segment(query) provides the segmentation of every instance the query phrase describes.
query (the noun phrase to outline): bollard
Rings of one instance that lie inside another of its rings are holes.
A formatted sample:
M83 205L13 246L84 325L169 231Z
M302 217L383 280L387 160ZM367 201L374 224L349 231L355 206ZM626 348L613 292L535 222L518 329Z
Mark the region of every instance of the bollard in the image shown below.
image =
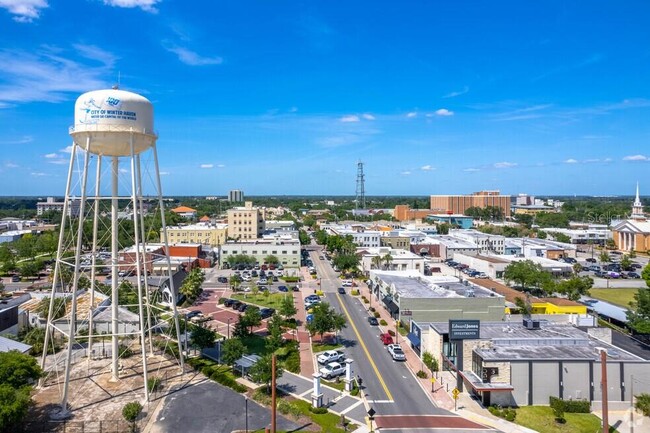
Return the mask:
M447 392L449 392L449 384L447 384L446 387Z

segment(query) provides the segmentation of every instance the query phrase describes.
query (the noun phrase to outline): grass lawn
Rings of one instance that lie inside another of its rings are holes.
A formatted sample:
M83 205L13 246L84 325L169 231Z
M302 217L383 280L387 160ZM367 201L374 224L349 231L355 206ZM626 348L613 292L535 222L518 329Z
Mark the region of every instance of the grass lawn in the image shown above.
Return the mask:
M302 400L294 400L290 402L301 410L302 414L310 418L321 427L321 432L326 433L344 433L344 430L340 426L341 417L333 413L319 414L315 414L310 411L309 408L311 404Z
M261 293L254 295L251 293L236 293L231 296L232 300L233 299L244 301L244 302L257 305L261 307L266 307L278 309L281 301L285 296L289 296L293 300L292 294L288 293L276 293L265 295Z
M590 414L565 413L566 424L559 424L555 422L555 418L551 408L546 406L527 406L516 409L517 415L515 421L518 424L543 433L591 433L601 431L600 427L601 423L600 419L594 415ZM615 428L610 428L610 432L616 432Z
M264 355L268 353L265 344L265 339L262 337L256 335L252 335L241 338L242 343L246 346L248 353L253 354Z
M322 379L321 378L321 383L328 386L338 390L342 392L345 388L345 382L342 380L338 382L334 381L330 381Z
M314 353L323 352L323 351L340 349L343 346L340 344L328 344L312 343L312 348Z
M633 301L634 294L639 290L635 288L629 288L593 289L593 288L589 290L591 297L627 308L629 307L629 302Z

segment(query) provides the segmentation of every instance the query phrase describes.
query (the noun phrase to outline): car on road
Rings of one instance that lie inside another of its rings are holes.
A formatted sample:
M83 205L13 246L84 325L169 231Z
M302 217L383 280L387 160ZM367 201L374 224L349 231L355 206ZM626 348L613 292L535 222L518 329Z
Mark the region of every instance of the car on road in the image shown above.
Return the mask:
M368 323L372 326L378 326L379 324L377 318L373 317L374 316L369 316L367 320L368 320Z
M351 287L353 286L353 282L350 280L343 280L342 282L342 286L345 287Z
M400 345L398 344L390 344L386 347L393 360L398 361L405 361L406 359L405 355Z
M324 260L325 259L324 256L320 255L322 256L319 256L320 261L321 260Z
M641 278L639 274L635 272L628 272L627 275L628 278L632 278L636 279Z
M394 343L392 336L388 333L384 333L379 335L379 337L383 344L385 345L389 345Z
M601 272L601 270L600 266L596 265L591 265L593 266L589 266L588 270L595 272Z
M284 285L280 285L278 288L278 291L281 292L287 292L289 291L288 287Z
M344 352L335 350L329 350L320 354L317 358L318 364L327 364L333 362L339 362L344 360L345 356Z
M634 263L630 265L632 266L631 267L635 269L642 269L643 267L644 266L638 263Z
M345 289L344 287L339 287L338 289L338 293L341 294L346 294Z
M330 379L337 376L341 375L345 373L345 366L339 363L335 362L331 362L326 365L319 370L320 374L326 379Z
M228 279L229 278L221 276L223 277L218 277L217 281L220 283L228 283Z

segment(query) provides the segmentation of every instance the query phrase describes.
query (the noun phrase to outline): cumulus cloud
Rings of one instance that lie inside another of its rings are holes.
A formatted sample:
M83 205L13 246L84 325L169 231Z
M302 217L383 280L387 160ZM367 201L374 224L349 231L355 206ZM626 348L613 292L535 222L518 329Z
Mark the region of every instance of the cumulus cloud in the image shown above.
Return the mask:
M139 8L145 11L153 13L157 12L155 5L161 1L159 0L104 0L104 4L115 7L128 8Z
M225 166L225 164L219 164L218 163L217 168L224 168Z
M9 162L5 164L5 167L10 168L17 168L20 166L14 163Z
M417 117L417 112L410 112L406 114L406 117L409 118L413 118Z
M158 175L163 176L170 175L170 172L164 171L162 171L158 173L160 174Z
M56 153L51 153L44 155L45 158L50 159L57 158L58 156L58 154Z
M367 113L365 113L361 116L366 120L375 120L375 116L371 114Z
M623 157L623 160L626 161L646 161L650 160L650 157L644 155L638 154L636 155L632 155Z
M360 120L359 116L355 115L348 115L341 117L339 120L342 122L346 123L355 122L359 122Z
M22 22L27 23L39 18L41 9L45 9L49 6L46 0L0 0L0 8L5 9L11 14L14 15L13 19L18 22Z
M514 167L518 165L517 163L507 162L503 161L505 162L498 162L493 165L495 169L496 168L499 169L506 168L510 168Z
M462 170L465 172L477 172L481 170L478 168L466 168Z
M200 167L202 169L210 169L214 167L214 164L201 164Z
M60 152L65 153L66 153L70 154L72 151L72 145L70 145L60 150Z
M430 165L425 165L420 168L420 169L424 171L428 171L435 170L433 169L435 168Z
M579 162L576 159L570 158L566 160L565 159L564 163L569 164L575 164Z
M444 108L443 108L436 110L435 113L438 116L453 116L454 114L454 112Z
M181 62L191 66L218 65L223 63L223 58L217 56L209 57L203 56L195 52L185 48L174 45L168 46L163 45L166 50L175 54Z

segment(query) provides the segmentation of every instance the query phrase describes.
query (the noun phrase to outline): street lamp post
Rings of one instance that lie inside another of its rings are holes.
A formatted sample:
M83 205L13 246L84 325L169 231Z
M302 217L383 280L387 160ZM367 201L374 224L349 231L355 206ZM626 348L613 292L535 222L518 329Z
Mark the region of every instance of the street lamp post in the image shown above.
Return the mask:
M399 343L398 338L398 334L399 334L398 330L399 318L395 321L395 343L397 344Z
M229 340L230 338L230 324L232 319L230 316L227 321L227 336Z
M248 424L248 397L246 396L244 396L245 400L245 429L246 433L250 432L249 431Z

